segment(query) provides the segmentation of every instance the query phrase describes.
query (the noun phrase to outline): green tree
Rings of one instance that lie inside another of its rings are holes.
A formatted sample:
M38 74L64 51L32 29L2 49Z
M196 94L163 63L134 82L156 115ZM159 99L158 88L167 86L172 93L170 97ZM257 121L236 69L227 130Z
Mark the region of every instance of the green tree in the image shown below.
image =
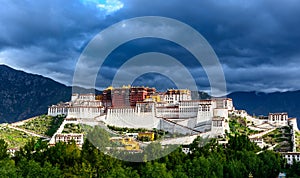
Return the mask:
M297 178L295 177L300 177L300 162L296 162L295 160L292 165L288 167L287 172L288 170L287 174L287 177L293 177Z
M235 160L231 160L227 162L226 163L224 166L224 177L227 178L235 178L248 177L249 175L249 174L245 166L241 161Z
M180 147L179 147L173 151L169 154L168 154L165 156L159 159L158 161L162 163L166 163L167 169L171 169L174 168L174 165L183 165L186 159L188 158L186 154L182 152L182 148Z
M110 139L109 141L110 136L108 132L102 128L98 126L95 126L91 131L87 133L87 138L94 146L103 151L106 151L106 147L110 146Z
M15 166L15 162L12 160L7 158L0 161L0 177L3 178L1 177L6 178L4 177L14 178L18 177L17 175L17 171Z
M228 146L227 144L228 149L235 151L247 150L250 151L258 152L260 149L255 143L251 142L247 136L245 135L235 135L233 136L229 136Z
M8 145L3 139L0 139L0 160L2 160L10 157L9 156L9 155L7 151Z
M143 153L144 153L144 162L151 160L153 160L159 158L163 156L165 151L162 147L160 143L156 142L151 142L145 149Z
M252 173L253 176L259 176L255 173L258 173L260 171L259 168L262 163L262 162L259 158L257 154L251 151L248 151L244 150L242 151L237 151L235 154L235 159L240 160L245 166L248 171L248 173Z
M142 178L170 178L172 177L172 173L168 171L165 164L163 163L153 162L155 163L147 162L145 166L142 168L141 175Z
M172 177L177 178L188 178L188 176L182 165L175 165L175 167L173 167L172 172Z
M258 157L260 158L261 162L258 172L253 175L256 176L263 178L267 178L276 177L279 173L281 170L281 165L283 165L283 159L281 155L272 151L267 150L259 154Z
M18 163L21 159L25 159L29 160L34 159L34 153L36 152L35 147L36 141L33 139L31 139L31 140L27 142L24 146L25 147L20 148L20 150L16 152L16 157L14 158L16 162L17 165Z
M134 178L138 178L140 177L136 170L132 170L131 168L124 168L120 166L116 167L115 167L111 169L106 173L102 175L101 176L101 177L106 178L129 178L127 177Z
M35 160L29 160L23 159L19 162L18 167L19 176L24 177L30 177L43 178L47 178L49 177L54 178L58 178L63 177L62 173L61 172L57 167L53 167L50 163L46 162L43 167L40 164L40 163L33 161Z

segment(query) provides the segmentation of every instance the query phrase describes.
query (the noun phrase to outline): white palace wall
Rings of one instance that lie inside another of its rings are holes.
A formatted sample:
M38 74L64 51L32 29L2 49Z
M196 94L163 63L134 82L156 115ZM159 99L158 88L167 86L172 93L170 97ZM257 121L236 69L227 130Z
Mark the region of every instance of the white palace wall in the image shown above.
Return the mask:
M160 120L159 118L154 117L153 113L151 112L143 113L139 113L134 110L136 109L127 108L129 109L124 108L126 109L108 109L107 115L105 121L106 124L118 127L138 128L144 128L149 129L158 128Z

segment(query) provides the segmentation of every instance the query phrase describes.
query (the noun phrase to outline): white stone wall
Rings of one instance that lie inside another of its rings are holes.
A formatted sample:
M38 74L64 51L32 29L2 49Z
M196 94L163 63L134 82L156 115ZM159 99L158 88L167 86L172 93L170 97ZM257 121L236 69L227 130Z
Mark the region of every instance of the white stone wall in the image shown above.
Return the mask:
M179 107L173 106L175 107L171 106L173 107L157 107L156 109L155 116L161 118L178 118L179 116Z
M48 107L48 115L52 116L63 115L61 114L66 115L67 115L68 111L68 107L66 107L54 105L55 106Z
M106 124L118 127L138 128L144 128L149 129L158 128L159 123L160 119L153 116L152 113L139 113L133 111L135 110L124 110L120 112L121 111L114 111L114 109L107 109L110 110L107 115L105 121Z
M238 116L242 117L243 118L248 116L248 113L244 110L235 110L233 113Z
M87 100L89 101L81 100L77 100L73 102L72 105L73 106L85 106L98 107L103 106L103 103L101 101L97 100Z
M99 107L91 107L85 106L87 107L75 107L69 108L67 116L67 118L82 118L91 119L101 115L104 111L103 108Z
M155 103L152 101L148 101L150 102L140 102L136 103L136 109L138 113L145 112L150 112L154 113L155 111Z
M197 116L197 123L203 122L207 122L207 121L211 120L214 115L213 111L216 107L216 102L213 100L204 100L206 101L201 101L199 105Z
M73 95L72 93L71 101L73 102L77 100L87 101L91 101L95 100L95 94L91 93L87 94L82 94L74 93Z
M197 117L199 105L200 101L182 101L180 102L179 103L179 118L188 118Z
M95 100L95 94L72 94L71 101L72 102L67 102L62 104L54 105L48 108L48 115L55 116L60 114L64 114L67 115L67 118L88 118L88 119L97 117L104 113L104 109L103 105L101 101Z
M84 141L83 136L83 134L67 133L69 134L59 134L55 135L55 143L62 142L71 142L69 141L74 140L77 145L82 145Z
M178 133L188 135L194 134L198 134L198 132L193 131L193 130L181 125L177 124L174 123L166 120L160 119L160 124L157 126L159 126L158 129L163 129L161 130L167 131L171 133Z
M215 117L212 119L211 132L212 137L216 137L220 136L224 137L226 127L225 129L225 119L221 117Z
M163 102L164 101L171 104L177 104L181 101L186 101L191 100L191 92L189 91L187 92L181 92L177 94L165 94L163 98Z
M197 119L195 116L194 118L182 119L168 119L171 120L173 122L177 123L177 124L191 128L195 128L197 120Z
M286 113L269 113L268 120L268 122L277 126L287 126L288 124L288 114Z
M226 119L224 120L228 120L228 109L223 109L215 108L213 111L213 115L216 117L222 117Z
M289 125L293 127L291 128L296 131L299 131L297 123L297 118L292 118L290 119L289 120Z
M233 111L234 109L233 102L231 98L228 98L225 100L226 104L225 104L227 109L230 111Z
M287 153L283 153L284 158L287 159L287 164L291 164L289 165L293 164L293 160L296 160L294 161L299 162L300 160L300 153L298 152L289 152Z

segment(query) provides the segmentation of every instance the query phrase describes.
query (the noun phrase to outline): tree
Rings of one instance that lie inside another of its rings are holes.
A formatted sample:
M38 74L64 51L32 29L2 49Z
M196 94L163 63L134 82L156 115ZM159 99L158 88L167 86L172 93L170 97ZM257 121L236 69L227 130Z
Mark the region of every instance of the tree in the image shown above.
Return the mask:
M177 165L173 168L172 173L172 177L177 178L188 178L188 176L185 171L182 165Z
M168 171L165 164L164 163L152 162L154 163L148 162L147 161L146 166L145 166L142 168L141 175L142 178L170 178L172 177L172 173Z
M258 157L260 158L261 162L259 169L257 173L253 174L253 176L257 176L262 178L267 177L265 178L272 177L276 177L279 173L281 170L281 165L283 165L283 159L279 153L276 153L272 151L267 150L259 154Z
M95 126L89 133L88 131L87 138L94 146L103 151L106 151L106 147L110 146L110 142L109 137L110 137L108 132L102 128L98 126Z
M0 177L18 178L17 173L15 165L15 162L12 160L7 158L0 161Z
M296 162L296 160L289 168L287 173L287 177L300 177L300 162Z
M9 158L9 153L7 152L8 144L2 139L0 139L0 160L2 160L8 158Z
M159 159L158 161L162 163L166 163L167 169L171 169L174 168L174 165L183 165L186 159L187 159L187 155L186 154L182 152L182 148L180 147L178 147L178 148L174 150L174 151L167 155Z
M255 143L251 142L247 136L245 135L235 135L233 136L229 136L228 149L235 151L240 151L244 149L244 150L258 152L260 149Z
M257 154L251 151L248 151L244 150L242 151L237 151L235 154L234 159L236 159L242 162L245 166L249 173L251 172L254 177L255 175L255 178L258 172L259 172L259 168L262 163L262 162L259 158Z
M129 178L127 177L134 178L138 178L140 177L136 170L132 170L131 168L124 168L120 166L116 167L115 167L111 169L106 173L101 175L101 177L106 178L116 178L114 177L123 178Z
M249 174L244 164L240 161L235 160L231 160L227 162L224 166L224 177L227 178L235 178L248 177Z
M161 143L155 142L151 142L145 149L143 153L144 153L144 160L142 161L146 162L147 161L156 159L162 157L164 155L164 151L165 151L160 144Z
M19 176L24 177L35 177L39 178L40 177L47 178L49 177L54 178L58 178L63 177L62 173L57 167L53 167L50 163L46 162L43 168L40 164L40 163L33 161L35 160L29 160L23 159L19 162L18 167Z
M188 160L186 165L186 169L188 177L197 177L210 178L211 176L211 174L209 168L209 163L208 159L207 159L203 156L199 157L194 157L192 161Z

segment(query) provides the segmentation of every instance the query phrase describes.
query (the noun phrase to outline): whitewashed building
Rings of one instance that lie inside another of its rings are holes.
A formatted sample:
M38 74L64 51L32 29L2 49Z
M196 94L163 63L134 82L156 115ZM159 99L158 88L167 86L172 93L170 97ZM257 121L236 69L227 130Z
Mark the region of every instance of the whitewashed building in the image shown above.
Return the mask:
M250 138L250 142L251 141L257 144L260 148L264 148L266 145L266 144L263 139L262 137L256 137L254 138Z
M60 103L56 105L53 105L48 108L48 115L55 116L62 114L67 115L67 118L86 118L91 119L99 116L104 113L104 107L101 101L95 99L95 94L91 93L89 94L72 94L71 101L69 102L64 103Z
M169 89L164 95L163 100L168 103L173 104L178 104L180 100L181 101L186 101L191 100L191 91L187 89Z
M268 122L271 124L278 126L287 126L288 124L288 114L285 112L281 112L283 113L269 113L268 118Z
M291 164L289 165L293 164L294 159L297 163L298 162L300 161L300 152L283 152L281 153L286 160L287 160L287 164Z
M200 100L199 106L198 108L197 119L197 123L207 122L208 121L212 119L214 115L214 109L217 108L216 101L217 100Z
M67 115L68 113L68 109L70 108L71 104L68 102L64 103L60 103L56 105L51 105L53 106L48 107L48 115L52 116L63 115Z
M55 143L61 142L65 142L67 143L73 140L75 141L76 145L81 146L82 146L82 145L84 141L84 139L83 134L72 133L64 134L60 133L62 134L56 134L55 137Z
M213 135L218 136L223 136L225 133L225 129L229 131L228 118L228 112L234 110L231 98L216 98L204 100L191 100L191 91L186 89L182 90L168 90L164 95L163 101L157 101L153 99L146 99L143 101L138 101L134 107L105 107L101 101L95 99L95 94L73 94L70 102L60 104L49 107L48 114L54 116L60 114L66 114L67 118L96 119L103 115L105 117L100 120L107 124L122 127L128 127L133 128L137 127L142 128L155 128L162 129L166 127L170 128L177 127L183 130L193 131L204 132L212 130Z
M297 123L297 118L289 118L288 121L289 126L291 126L294 131L299 131Z
M226 129L229 129L227 128L226 128L225 121L224 117L213 117L212 120L211 128L211 132L212 136L216 137L221 136L221 137L225 137ZM226 131L229 132L229 130Z

